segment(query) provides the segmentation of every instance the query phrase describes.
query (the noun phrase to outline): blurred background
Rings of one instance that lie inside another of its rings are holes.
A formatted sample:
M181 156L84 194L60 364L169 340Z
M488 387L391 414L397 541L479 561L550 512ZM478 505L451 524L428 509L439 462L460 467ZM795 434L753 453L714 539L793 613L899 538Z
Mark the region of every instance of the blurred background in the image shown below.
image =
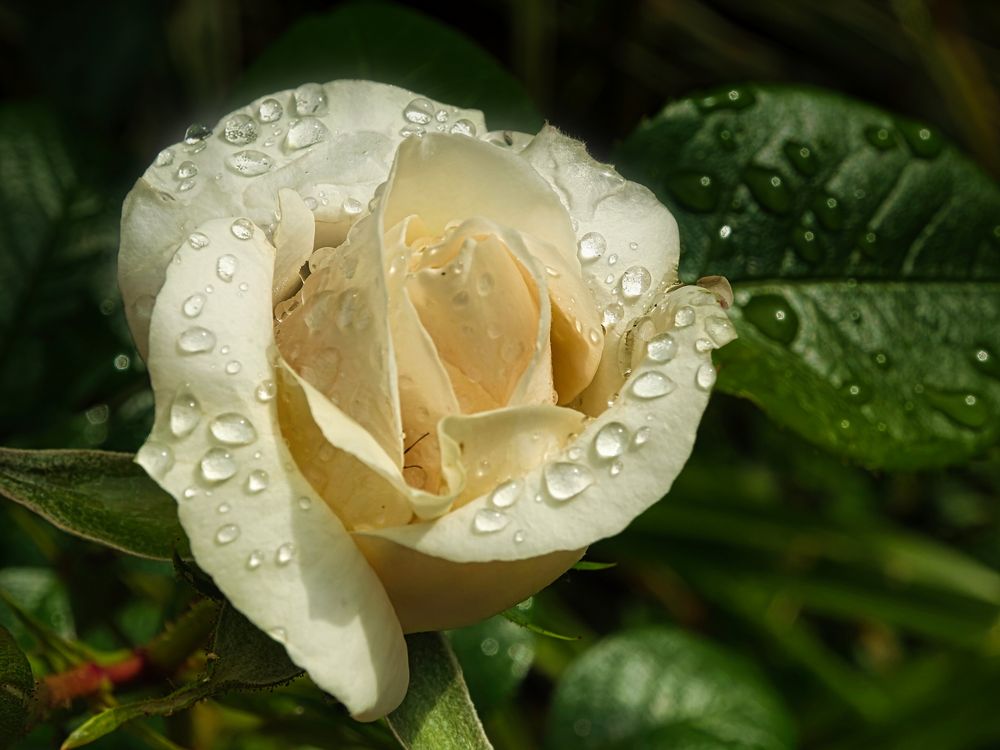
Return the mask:
M619 537L592 548L588 558L619 563L608 570L572 572L521 610L538 626L576 639L546 637L500 618L452 635L474 697L497 748L592 747L590 718L572 713L557 685L602 640L664 627L708 645L707 659L733 659L767 685L803 749L918 748L977 750L1000 747L1000 610L1000 464L996 450L960 468L912 474L876 474L848 465L773 425L749 403L717 393L709 407L694 455L672 494ZM114 281L118 217L123 196L156 154L196 121L214 122L239 97L242 76L273 44L309 14L326 13L337 4L297 0L279 3L208 0L86 3L2 0L0 15L0 182L15 186L0 214L0 445L136 450L150 426L152 401L142 364L130 343ZM522 83L542 117L587 143L595 157L608 159L615 144L669 101L707 87L744 82L787 82L827 87L938 126L994 177L1000 174L1000 4L988 1L662 0L467 0L459 5L418 2L405 5L463 32ZM186 606L193 593L167 566L130 559L68 537L11 504L0 504L0 587L56 631L106 649L143 642ZM358 730L301 684L284 692L232 698L152 726L186 748L391 747L383 729ZM20 169L4 150L27 149L52 172ZM58 729L42 728L23 747L58 747ZM708 667L691 673L692 690L717 690ZM145 747L149 741L128 735L102 741L94 747ZM28 643L30 639L0 606L0 621ZM400 54L422 40L403 36Z

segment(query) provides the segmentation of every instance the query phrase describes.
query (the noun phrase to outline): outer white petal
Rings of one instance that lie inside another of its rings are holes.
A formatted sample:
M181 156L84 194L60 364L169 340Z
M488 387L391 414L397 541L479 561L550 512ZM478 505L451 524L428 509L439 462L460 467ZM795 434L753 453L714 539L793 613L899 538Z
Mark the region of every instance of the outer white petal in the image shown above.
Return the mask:
M197 227L210 241L201 251L182 244L168 269L153 312L148 362L157 404L156 421L150 439L140 452L139 463L178 501L180 517L197 560L237 608L284 645L293 661L307 670L319 685L342 700L357 718L374 719L393 709L404 696L408 680L405 647L399 623L381 584L341 524L297 471L280 435L268 351L273 351L271 293L274 250L257 227L249 240L235 238L231 219L215 219Z
M601 538L619 533L638 515L666 493L689 456L715 374L706 340L721 345L733 337L732 329L712 293L698 287L682 287L662 296L649 312L648 324L641 326L643 340L667 332L673 338L673 349L654 348L650 357L641 344L623 362L634 369L614 404L590 423L565 451L523 477L514 504L498 509L488 493L432 523L422 523L356 534L381 538L424 554L463 563L529 558L556 551L580 549ZM496 511L503 514L503 524L495 531L482 531L476 515ZM597 443L597 439L607 427L621 440ZM656 361L668 352L673 356L666 361Z
M299 194L294 190L283 188L278 191L279 210L281 217L277 224L274 234L274 244L276 253L272 301L275 305L291 296L301 285L302 281L299 272L313 251L315 234L315 218Z
M403 130L415 126L405 115L408 105L420 96L400 88L374 82L345 80L305 86L268 95L222 118L205 138L174 144L144 174L127 197L123 209L119 278L129 324L140 353L146 355L150 309L175 248L203 222L221 216L246 216L263 228L273 223L278 188L288 187L317 202L317 238L324 244L333 244L331 238L343 237L356 216L357 206L365 207L376 186L385 179ZM479 133L486 131L481 112L430 102L426 105L435 116L428 128L448 129L461 118L470 121ZM250 118L250 128L243 124L243 143L232 143L226 138L227 122L232 137L232 118ZM272 100L280 104L281 117L271 120L261 114L261 105ZM325 99L317 107L317 90Z

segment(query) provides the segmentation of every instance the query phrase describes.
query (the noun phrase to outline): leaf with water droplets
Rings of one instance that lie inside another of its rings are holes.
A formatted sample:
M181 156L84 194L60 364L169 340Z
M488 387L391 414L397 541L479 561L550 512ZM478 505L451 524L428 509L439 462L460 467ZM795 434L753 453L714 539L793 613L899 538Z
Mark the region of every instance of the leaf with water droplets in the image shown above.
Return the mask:
M4 628L0 626L0 747L7 747L7 742L18 738L25 732L32 697L35 691L35 683L30 664L10 633Z
M708 273L726 275L736 290L733 321L741 339L717 353L720 389L755 400L771 416L815 442L873 468L909 469L960 462L1000 439L1000 375L995 365L1000 349L994 332L1000 328L1000 194L996 185L932 128L830 93L774 87L749 87L738 90L750 98L743 108L704 107L705 96L674 103L631 136L619 150L617 162L635 178L651 187L676 215L684 244L680 275L690 281ZM678 176L709 173L719 198L711 204L693 205ZM737 142L719 142L719 132L744 134ZM713 102L726 102L726 91L706 97ZM717 327L711 338L728 334Z
M28 451L0 448L0 493L31 510L65 531L119 550L144 557L169 560L177 549L187 556L187 540L178 522L175 501L158 487L132 459L129 454L94 451Z

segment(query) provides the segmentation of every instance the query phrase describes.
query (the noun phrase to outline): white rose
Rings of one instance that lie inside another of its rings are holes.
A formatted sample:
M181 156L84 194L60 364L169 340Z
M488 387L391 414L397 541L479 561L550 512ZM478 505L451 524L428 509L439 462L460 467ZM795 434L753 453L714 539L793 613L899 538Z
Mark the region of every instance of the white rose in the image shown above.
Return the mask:
M582 145L548 126L536 135L488 132L481 113L435 103L398 88L364 81L339 81L276 93L233 113L212 129L191 128L184 142L162 152L124 202L119 277L136 343L147 361L156 398L156 423L137 460L176 501L197 561L238 609L287 647L290 658L361 720L381 717L400 703L408 683L404 633L461 626L498 612L542 588L572 565L592 541L617 533L667 491L688 457L715 376L709 351L734 335L713 293L677 284L678 238L675 220L650 192L590 158Z

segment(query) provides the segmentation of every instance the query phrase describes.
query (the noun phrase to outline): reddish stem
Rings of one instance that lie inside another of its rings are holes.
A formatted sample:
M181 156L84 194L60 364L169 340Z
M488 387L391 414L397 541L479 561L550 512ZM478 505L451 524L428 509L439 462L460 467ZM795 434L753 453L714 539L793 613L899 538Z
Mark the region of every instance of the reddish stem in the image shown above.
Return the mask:
M42 680L47 690L48 702L53 706L64 706L79 698L90 696L104 690L135 681L148 673L150 665L145 650L140 648L133 651L122 661L102 666L92 662L80 665L65 672L45 676Z

